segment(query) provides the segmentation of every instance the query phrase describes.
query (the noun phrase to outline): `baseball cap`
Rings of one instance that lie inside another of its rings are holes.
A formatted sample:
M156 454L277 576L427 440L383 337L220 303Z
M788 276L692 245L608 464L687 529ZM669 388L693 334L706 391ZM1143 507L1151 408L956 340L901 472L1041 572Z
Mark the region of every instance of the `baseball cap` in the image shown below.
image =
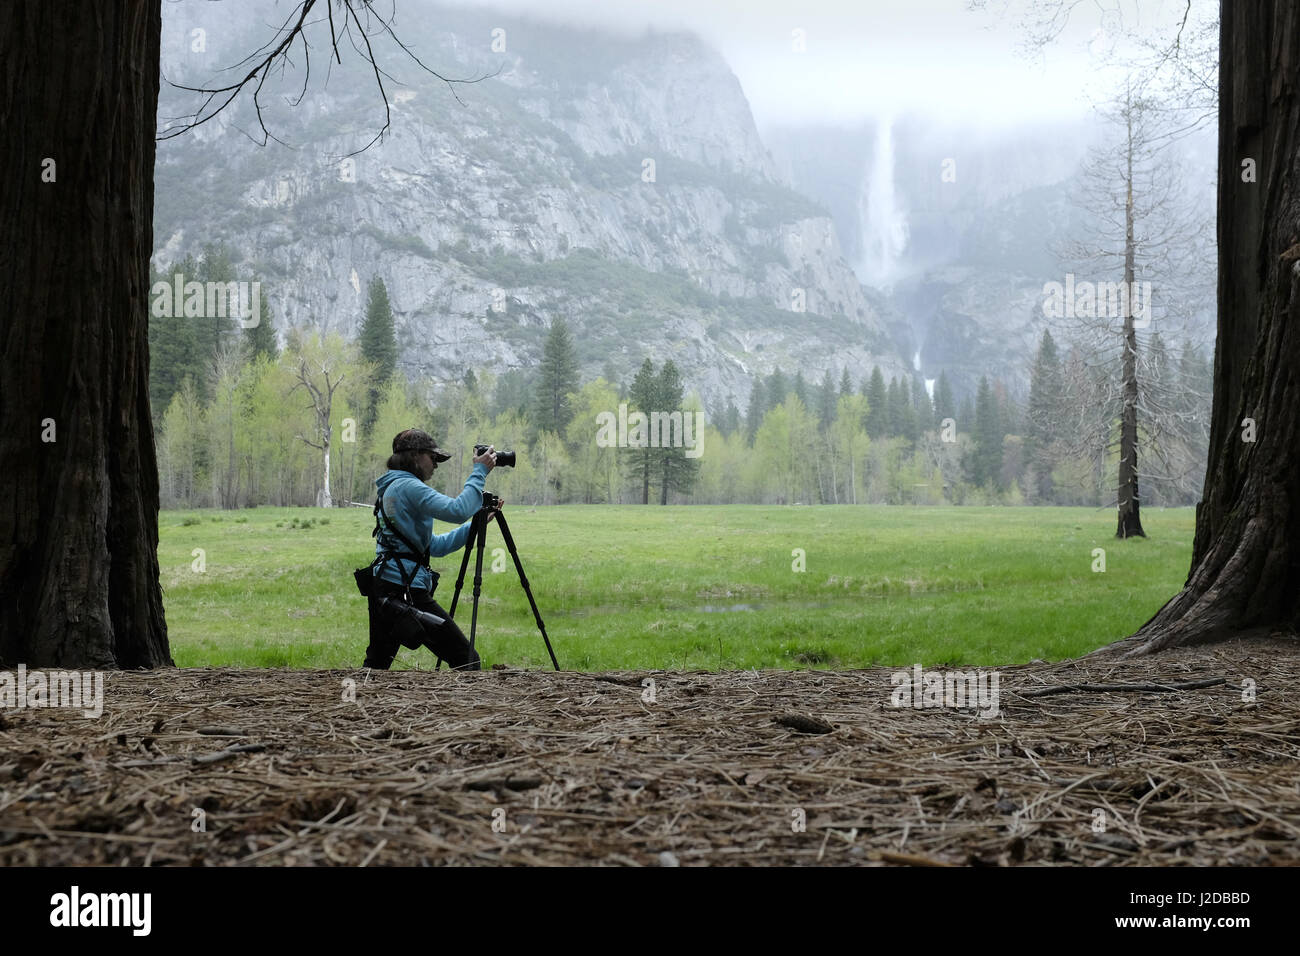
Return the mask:
M419 429L411 428L397 434L393 439L392 448L394 453L405 451L415 451L430 452L436 462L443 462L449 460L451 456L438 448L435 440L427 433Z

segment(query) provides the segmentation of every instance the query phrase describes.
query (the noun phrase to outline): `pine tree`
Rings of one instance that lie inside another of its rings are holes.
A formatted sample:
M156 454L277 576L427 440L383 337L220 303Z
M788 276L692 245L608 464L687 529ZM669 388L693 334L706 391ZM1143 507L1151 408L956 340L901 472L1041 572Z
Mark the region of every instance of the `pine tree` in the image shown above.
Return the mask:
M368 283L366 313L359 332L359 343L362 359L374 366L373 376L368 386L366 404L363 414L363 421L367 430L375 420L381 395L395 372L398 353L394 318L385 284L381 277L375 276Z
M148 322L150 389L151 411L160 421L187 377L195 384L203 378L202 362L199 357L197 328L193 321L185 318L183 303L172 303L171 315L159 315L154 313L168 311L162 307L155 309L151 292L151 305ZM153 282L164 282L172 286L175 274L182 274L184 282L198 277L198 266L191 255L162 272L152 276Z
M719 423L719 431L725 436L729 437L734 434L739 430L741 423L741 418L740 413L733 399L729 399L726 407Z
M792 391L800 400L805 407L808 407L808 392L807 385L801 370L798 370L793 384Z
M845 366L842 370L839 387L839 397L845 397L853 394L852 383L848 368Z
M280 356L274 322L274 315L266 296L262 294L258 324L243 329L245 349L250 361L254 362L264 357L274 362Z
M192 304L189 294L183 292L179 301L171 302L171 315L154 315L152 296L149 319L151 407L160 416L186 377L190 378L202 403L207 404L211 399L218 356L234 337L237 329L234 313L240 303L226 300L224 287L221 300L212 299L214 308L209 315L207 287L197 296L200 301ZM202 259L196 260L190 255L153 279L173 285L176 274L181 274L183 286L191 282L231 283L236 280L235 270L225 245L211 244L205 247Z
M825 373L817 395L817 403L819 426L823 432L827 432L834 420L838 398L830 369L828 368Z
M919 428L917 412L911 394L911 389L907 378L901 378L899 386L900 397L899 414L899 435L905 438L910 444L914 445L919 436Z
M1049 331L1044 331L1031 374L1026 433L1026 452L1030 464L1034 470L1034 491L1037 502L1051 502L1054 497L1053 471L1059 458L1053 449L1058 443L1064 423L1061 403L1065 388L1062 367L1057 349Z
M766 390L761 378L756 377L751 388L751 393L745 420L746 442L748 446L752 447L757 432L761 424L763 416L766 410Z
M202 317L187 319L195 324L197 335L197 343L202 369L195 381L206 403L212 401L218 358L228 342L235 336L237 328L234 312L238 307L237 303L227 300L223 305L214 299L214 307L209 315L208 298L205 292ZM236 273L228 250L224 243L206 245L196 278L203 283L218 283L225 287L236 280Z
M660 505L666 505L671 492L688 493L694 484L699 472L699 459L685 457L685 437L683 433L681 447L673 447L675 436L671 434L671 426L664 426L659 436L660 447L652 450L658 453L658 469L660 476ZM656 381L655 410L669 414L680 412L690 414L682 410L683 388L679 372L672 360L666 360Z
M959 407L958 413L955 417L958 432L969 434L973 432L975 421L975 405L969 393L963 399Z
M959 431L963 426L969 430L970 422L957 422L958 409L945 371L941 371L935 389L934 412L936 424L941 427L944 419L952 419L957 423Z
M969 457L968 474L971 483L978 486L998 489L1000 485L1003 434L996 397L986 377L981 377L977 393L974 416L974 447Z
M577 361L567 325L562 317L556 317L552 322L539 369L533 424L538 431L550 431L563 436L572 417L569 394L578 388Z
M904 425L904 407L906 403L897 378L891 377L887 393L886 432L887 437L897 437L903 435Z
M767 382L767 390L766 407L770 409L782 405L790 391L790 384L782 371L778 369L771 373Z
M913 407L916 414L916 426L918 437L922 433L930 431L934 428L934 411L932 402L923 377L919 375L913 377L912 387Z
M886 436L889 429L888 395L883 376L878 366L874 366L864 393L868 403L866 426L868 436L873 440Z
M991 382L991 387L998 410L1000 428L1003 435L1020 435L1023 430L1020 405L1012 399L1005 383L1000 378L996 378Z
M641 483L641 504L648 504L651 479L655 472L655 449L648 446L649 415L657 405L659 382L652 361L647 357L634 378L629 393L629 411L639 411L647 415L646 428L647 444L643 447L629 447L627 457L628 475Z

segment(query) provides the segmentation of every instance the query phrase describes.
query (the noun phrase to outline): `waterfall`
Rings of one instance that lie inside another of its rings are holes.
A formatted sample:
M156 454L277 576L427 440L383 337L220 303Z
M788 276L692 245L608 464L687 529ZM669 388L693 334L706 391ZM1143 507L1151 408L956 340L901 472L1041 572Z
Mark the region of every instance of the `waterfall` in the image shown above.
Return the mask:
M859 269L863 282L876 287L887 288L897 278L900 258L908 243L908 221L896 195L894 172L895 159L892 132L892 118L885 118L878 126L873 155L864 173L863 187L859 189L859 219L861 234L861 261Z
M924 385L927 393L931 401L933 401L935 384L937 380L933 378L924 378ZM921 352L918 348L914 353L913 360L913 369L918 373L922 371L921 356Z

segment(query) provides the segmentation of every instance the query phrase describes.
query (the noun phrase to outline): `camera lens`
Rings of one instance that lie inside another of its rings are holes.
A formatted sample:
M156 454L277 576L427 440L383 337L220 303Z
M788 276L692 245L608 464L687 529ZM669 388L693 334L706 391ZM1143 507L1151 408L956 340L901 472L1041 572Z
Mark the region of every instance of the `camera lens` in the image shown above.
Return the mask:
M516 452L512 451L497 451L495 454L497 466L510 467L515 467L516 461ZM474 450L475 456L480 456L486 452L490 446L488 445L475 445Z

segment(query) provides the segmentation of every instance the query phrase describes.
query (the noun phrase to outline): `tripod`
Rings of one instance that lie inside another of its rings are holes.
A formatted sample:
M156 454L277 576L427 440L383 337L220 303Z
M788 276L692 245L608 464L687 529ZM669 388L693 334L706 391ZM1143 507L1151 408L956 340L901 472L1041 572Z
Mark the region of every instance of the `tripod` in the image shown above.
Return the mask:
M487 525L495 518L519 576L521 584L527 596L538 627L556 671L560 669L527 578L525 574L512 536L503 513L495 509L498 499L492 493L485 493L483 507L472 517L470 530L448 615L453 620L462 589L470 557L471 546L475 551L475 569L472 598L473 603L469 638L470 648L474 648L478 610L481 590L483 555L486 538ZM435 669L439 670L442 662L439 658Z

